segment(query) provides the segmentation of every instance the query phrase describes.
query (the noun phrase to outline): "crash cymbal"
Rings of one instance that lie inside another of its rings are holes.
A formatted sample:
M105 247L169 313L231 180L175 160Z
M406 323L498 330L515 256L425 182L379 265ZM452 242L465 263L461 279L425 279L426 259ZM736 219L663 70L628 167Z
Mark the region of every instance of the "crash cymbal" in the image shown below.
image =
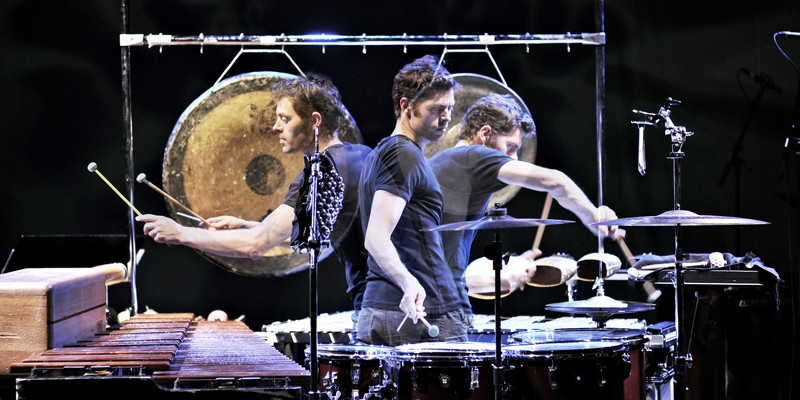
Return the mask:
M433 228L423 229L426 231L455 231L474 230L495 229L518 228L532 227L546 225L552 225L574 223L568 220L544 219L518 219L505 215L500 216L487 216L477 220L471 221L464 221L445 224Z
M678 225L685 226L715 226L738 225L756 225L769 224L769 222L751 219L736 217L709 215L701 215L685 210L671 210L655 216L630 217L593 223L592 226L674 226Z
M521 97L505 84L489 77L472 73L455 73L451 75L461 86L454 94L456 102L451 114L451 122L445 135L440 141L432 142L427 144L424 151L427 158L431 157L442 150L453 147L458 140L462 124L462 118L470 106L483 96L493 93L512 96L519 104L524 111L530 114L529 109ZM534 162L537 149L537 138L535 132L528 136L524 136L518 152L519 161ZM493 194L489 204L497 204L504 205L518 193L521 187L514 185L509 185Z
M259 222L282 203L291 183L304 168L304 157L301 153L284 154L272 127L275 120L275 102L270 89L282 81L298 77L281 72L259 71L230 77L210 88L186 108L176 124L168 141L163 164L163 189L183 204L205 217L229 215ZM240 275L262 277L276 277L307 269L308 255L295 253L287 246L280 246L255 259L226 257L205 252L199 253L224 269ZM344 108L345 116L339 125L339 136L344 142L361 143L361 135L351 115ZM168 210L176 221L186 224L196 224L177 214L180 209L168 201Z
M582 314L590 316L595 321L603 321L608 319L611 315L618 314L627 314L655 310L655 304L650 303L628 302L616 300L606 296L596 296L586 300L556 303L552 303L545 306L545 310L573 314Z

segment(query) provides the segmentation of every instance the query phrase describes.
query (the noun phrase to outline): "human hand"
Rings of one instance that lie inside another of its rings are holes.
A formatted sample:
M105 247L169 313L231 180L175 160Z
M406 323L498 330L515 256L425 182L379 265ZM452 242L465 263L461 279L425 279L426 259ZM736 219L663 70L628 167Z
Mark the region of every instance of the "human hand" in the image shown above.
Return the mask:
M424 289L415 278L411 277L403 286L402 284L404 294L399 305L399 307L407 316L411 318L412 322L416 324L419 318L427 315L423 303L426 297L426 293Z
M173 220L167 217L149 214L145 214L135 217L137 221L145 223L143 230L145 234L154 239L157 243L174 244L180 244L184 227Z

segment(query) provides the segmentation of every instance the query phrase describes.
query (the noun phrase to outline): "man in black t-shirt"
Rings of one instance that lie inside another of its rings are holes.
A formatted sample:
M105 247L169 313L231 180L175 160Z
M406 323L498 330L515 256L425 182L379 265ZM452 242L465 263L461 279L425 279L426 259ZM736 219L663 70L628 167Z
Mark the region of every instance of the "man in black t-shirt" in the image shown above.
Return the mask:
M510 184L548 193L561 205L575 214L592 233L605 237L609 236L615 238L624 236L624 231L615 227L594 227L589 224L618 218L613 210L605 206L596 207L571 178L562 172L518 160L517 155L524 135L532 135L535 131L535 126L531 117L511 95L488 94L480 99L468 109L462 118L461 132L455 146L436 153L430 161L441 190L444 206L442 224L475 220L484 217L492 194ZM464 230L460 231L442 231L442 237L447 261L458 278L462 301L468 305L467 288L463 275L469 262L470 250L475 231ZM524 252L521 258L529 264L528 270L513 268L503 269L512 285L524 285L535 270L533 259L538 253L531 251ZM485 287L494 287L494 270L489 268L484 276L476 278Z
M358 324L358 339L364 343L395 346L404 343L426 341L466 341L471 314L462 306L454 277L444 258L439 232L425 231L441 223L442 199L437 182L423 151L428 143L439 140L445 135L455 101L454 92L458 84L433 56L425 56L404 66L394 78L393 95L396 123L391 135L382 139L368 157L362 170L360 199L369 267L366 289ZM418 323L422 319L439 330L433 332L423 323Z

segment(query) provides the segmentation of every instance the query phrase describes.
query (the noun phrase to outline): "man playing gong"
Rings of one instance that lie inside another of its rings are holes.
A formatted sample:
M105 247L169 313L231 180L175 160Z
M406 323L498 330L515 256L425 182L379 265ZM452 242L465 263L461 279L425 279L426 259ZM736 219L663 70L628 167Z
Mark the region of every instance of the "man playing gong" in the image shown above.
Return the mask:
M271 89L273 97L276 101L276 121L272 129L277 132L283 153L302 152L307 155L315 152L315 129L318 133L319 151L331 159L343 180L345 188L342 205L330 236L331 245L345 269L349 293L352 298L356 312L360 309L364 289L367 264L358 206L358 186L363 160L371 149L367 146L343 142L338 138L337 127L344 116L339 91L327 77L317 74L307 74L307 78L294 78L281 81ZM148 214L137 217L137 221L144 222L144 232L159 243L184 245L201 251L229 257L258 258L274 247L285 244L290 239L298 196L303 184L304 173L302 171L291 185L283 203L261 221L247 221L231 216L220 216L207 219L209 223L208 229L183 226L170 218Z

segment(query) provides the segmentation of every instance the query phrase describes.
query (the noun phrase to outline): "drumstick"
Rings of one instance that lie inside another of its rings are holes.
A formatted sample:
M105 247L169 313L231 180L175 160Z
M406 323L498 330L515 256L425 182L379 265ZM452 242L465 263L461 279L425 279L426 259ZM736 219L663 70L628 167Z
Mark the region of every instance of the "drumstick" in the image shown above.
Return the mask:
M128 199L121 194L103 175L98 169L98 165L94 162L90 162L87 168L90 172L94 172L123 200L139 217L143 214L133 206Z
M437 337L439 334L439 327L436 325L432 325L423 317L419 317L419 321L420 320L425 324L428 329L428 335L433 338ZM408 314L406 314L396 330L398 333L408 318Z
M541 219L546 219L548 218L553 199L551 194L549 192L546 197L545 202L543 208ZM545 225L540 225L537 230L533 244L532 249L534 251L539 248L542 238L544 231Z
M643 288L647 295L647 301L651 303L655 302L661 295L662 293L660 290L656 289L652 282L645 280L643 282ZM632 253L625 242L623 238L618 238L617 242L621 250L628 261L629 265L632 266L636 263L636 260Z
M137 182L141 183L145 183L152 188L161 194L166 198L172 202L203 222L207 226L211 226L206 220L196 213L175 199L167 193L156 186L146 179L146 175L144 173L140 173L137 177Z

